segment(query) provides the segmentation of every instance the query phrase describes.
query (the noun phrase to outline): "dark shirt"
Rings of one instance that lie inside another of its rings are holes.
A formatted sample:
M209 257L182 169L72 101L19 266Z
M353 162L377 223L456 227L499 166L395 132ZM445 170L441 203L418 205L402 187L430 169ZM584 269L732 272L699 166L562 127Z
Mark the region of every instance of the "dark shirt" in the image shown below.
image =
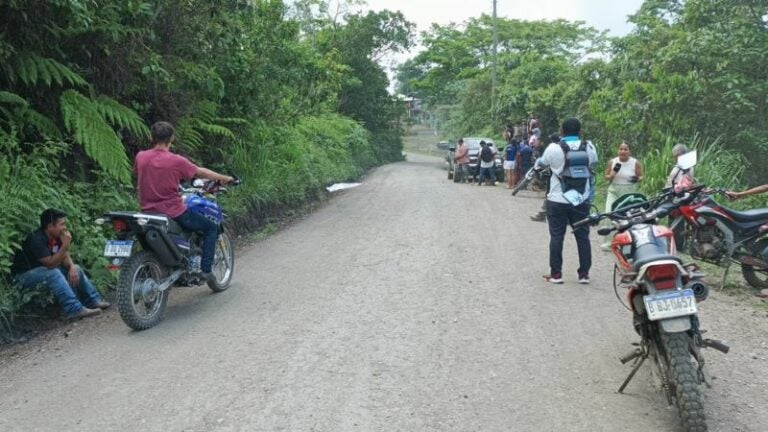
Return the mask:
M533 149L528 145L524 144L519 148L519 153L521 157L521 163L522 165L521 170L526 173L533 165L533 161L532 157L533 153Z
M506 157L505 161L515 161L516 159L519 144L515 141L511 140L508 144L505 150Z
M16 253L11 270L12 275L17 275L43 265L39 260L55 254L59 251L61 244L60 239L50 239L41 228L28 235L22 244L22 249Z

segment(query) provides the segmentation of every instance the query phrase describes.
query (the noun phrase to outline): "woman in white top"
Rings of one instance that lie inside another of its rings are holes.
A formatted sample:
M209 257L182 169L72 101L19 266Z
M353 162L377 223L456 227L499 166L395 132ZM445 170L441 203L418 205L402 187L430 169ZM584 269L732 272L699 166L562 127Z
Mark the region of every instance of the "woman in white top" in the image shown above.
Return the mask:
M607 194L605 211L608 212L612 211L612 206L615 201L623 195L637 191L637 183L642 180L643 176L641 163L631 156L630 146L623 141L618 148L618 157L611 159L606 166L605 178L609 183ZM610 246L609 238L606 238L606 242L602 246L602 250L609 250Z
M610 212L613 204L618 198L625 194L632 193L637 191L637 183L642 180L643 176L641 163L631 156L630 146L624 142L619 145L618 157L611 159L606 166L605 178L609 183L607 195L605 212Z

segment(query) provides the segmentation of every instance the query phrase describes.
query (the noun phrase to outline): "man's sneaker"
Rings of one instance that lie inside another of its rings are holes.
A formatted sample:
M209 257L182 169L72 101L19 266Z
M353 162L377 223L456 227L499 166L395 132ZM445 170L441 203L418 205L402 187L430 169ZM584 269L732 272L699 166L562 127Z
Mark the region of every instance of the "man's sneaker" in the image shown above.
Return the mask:
M532 221L539 222L546 222L546 213L541 212L534 216L530 216L530 218Z
M588 284L590 283L590 279L588 274L586 273L580 273L578 279L578 283L583 284Z
M547 275L543 276L545 280L551 283L556 284L561 284L563 283L562 274L560 273L553 273L555 274Z

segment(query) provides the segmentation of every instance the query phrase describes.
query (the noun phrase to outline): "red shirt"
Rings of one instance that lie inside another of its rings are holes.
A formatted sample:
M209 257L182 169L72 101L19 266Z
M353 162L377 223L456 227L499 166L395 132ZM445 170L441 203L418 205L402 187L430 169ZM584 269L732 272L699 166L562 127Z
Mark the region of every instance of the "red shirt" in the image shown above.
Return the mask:
M137 153L135 159L134 170L138 178L138 193L141 210L146 212L161 213L173 218L178 217L186 211L186 207L183 202L179 193L179 182L183 179L189 180L193 178L198 167L185 158L169 151L154 148Z

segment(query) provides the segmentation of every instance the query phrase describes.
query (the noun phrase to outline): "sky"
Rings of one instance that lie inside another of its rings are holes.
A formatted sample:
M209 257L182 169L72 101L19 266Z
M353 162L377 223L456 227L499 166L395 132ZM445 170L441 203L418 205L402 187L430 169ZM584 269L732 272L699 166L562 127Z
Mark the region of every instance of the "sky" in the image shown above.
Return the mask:
M627 16L638 10L644 0L497 0L497 13L499 17L528 20L556 19L561 18L573 21L579 20L599 30L608 30L610 36L623 36L631 31L632 26L626 22ZM418 32L428 30L433 22L444 26L450 23L460 24L472 17L478 17L484 13L492 15L492 0L367 0L367 5L362 8L376 11L386 9L403 12L407 20L416 23ZM416 54L418 47L410 53L396 56L391 63L400 63Z

